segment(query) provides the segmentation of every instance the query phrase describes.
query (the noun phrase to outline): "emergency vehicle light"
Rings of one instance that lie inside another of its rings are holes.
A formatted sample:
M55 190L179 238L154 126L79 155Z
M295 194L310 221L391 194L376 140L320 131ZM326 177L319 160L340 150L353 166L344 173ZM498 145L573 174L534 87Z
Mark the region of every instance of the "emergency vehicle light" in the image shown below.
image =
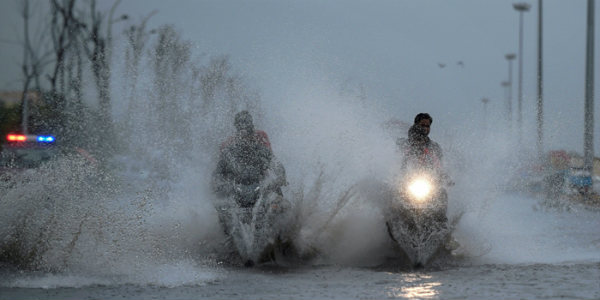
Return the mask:
M38 142L51 143L55 141L55 137L51 136L37 136L37 140Z
M28 138L24 135L14 134L8 134L7 137L7 141L16 142L25 142L27 139Z

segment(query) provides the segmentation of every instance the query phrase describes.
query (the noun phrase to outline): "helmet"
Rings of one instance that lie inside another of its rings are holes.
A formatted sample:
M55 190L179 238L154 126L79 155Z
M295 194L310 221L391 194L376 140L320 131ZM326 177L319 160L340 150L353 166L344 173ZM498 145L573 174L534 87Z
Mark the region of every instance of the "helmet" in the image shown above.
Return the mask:
M234 125L238 131L246 130L246 131L250 132L254 132L253 120L251 114L247 111L245 110L240 112L235 115Z

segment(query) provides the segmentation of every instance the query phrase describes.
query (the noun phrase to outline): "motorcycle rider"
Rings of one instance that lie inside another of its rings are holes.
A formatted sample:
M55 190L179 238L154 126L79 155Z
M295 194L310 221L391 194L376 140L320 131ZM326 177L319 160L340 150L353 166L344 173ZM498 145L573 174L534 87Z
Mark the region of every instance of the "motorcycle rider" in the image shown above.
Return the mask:
M411 164L413 164L435 171L445 183L452 183L449 177L443 169L442 161L443 157L442 150L438 143L432 140L428 137L433 119L428 113L420 113L415 116L413 125L408 129L408 139L401 138L397 140L397 144L404 155L402 163L402 169L404 170Z
M221 145L219 158L216 169L213 173L212 183L212 187L216 194L221 198L226 198L234 192L234 184L252 184L261 182L265 179L269 170L273 172L274 178L269 185L262 190L263 194L267 192L275 192L280 200L282 196L282 192L281 187L287 185L285 170L281 164L274 157L268 136L263 130L255 130L252 117L248 111L244 110L236 114L234 122L236 133L230 137Z
M245 260L244 266L251 266L258 263L274 259L275 252L288 253L294 253L294 247L289 235L291 231L289 226L291 207L289 201L283 198L282 187L287 185L285 170L283 166L274 155L267 134L263 131L255 129L252 117L248 111L244 110L236 114L234 120L235 134L227 139L222 143L216 168L213 173L212 180L212 187L217 196L214 200L214 205L223 231L226 237L223 241L224 248L235 252L236 248ZM248 239L246 234L251 234L254 238Z
M434 172L440 184L451 186L455 184L450 178L443 168L442 160L443 156L441 147L435 142L428 137L433 119L428 113L420 113L415 116L413 125L408 129L408 139L398 139L397 143L404 155L402 161L401 170L405 171L410 167L414 166L427 169ZM447 207L447 195L445 189L441 187L440 191L442 204ZM444 209L444 214L439 216L441 220L447 220Z

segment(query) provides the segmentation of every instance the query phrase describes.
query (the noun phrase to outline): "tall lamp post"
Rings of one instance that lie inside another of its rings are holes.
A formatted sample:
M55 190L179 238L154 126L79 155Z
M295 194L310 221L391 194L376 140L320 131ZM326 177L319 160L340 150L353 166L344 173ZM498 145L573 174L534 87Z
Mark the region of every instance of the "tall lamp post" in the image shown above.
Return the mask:
M513 74L512 69L512 61L516 58L516 54L512 53L510 53L505 55L506 60L507 58L508 64L508 100L509 106L508 104L509 116L509 120L511 127L512 125L512 88L513 84L512 75Z
M542 38L543 36L542 31L543 27L542 16L542 0L538 0L538 42L537 73L537 143L538 157L542 158L543 152L543 71L543 60L542 51L543 47Z
M584 135L584 169L593 177L594 144L593 139L594 134L593 130L594 124L594 101L593 97L594 89L594 11L594 0L588 0L587 5L587 31L586 64L585 97ZM591 180L591 185L588 191L588 196L593 190L593 180Z
M481 101L483 103L484 113L484 131L487 131L487 105L489 101L489 99L487 98L482 98Z
M506 114L505 116L508 124L509 124L511 112L511 107L509 90L510 86L510 82L508 81L502 81L501 83L501 87L502 85L504 91L504 95L506 99Z
M522 2L524 3L514 3L513 6L514 9L519 12L519 50L518 57L519 63L518 78L519 83L518 86L518 114L517 118L519 134L519 144L522 144L522 71L523 49L523 13L528 11L530 7L530 4Z

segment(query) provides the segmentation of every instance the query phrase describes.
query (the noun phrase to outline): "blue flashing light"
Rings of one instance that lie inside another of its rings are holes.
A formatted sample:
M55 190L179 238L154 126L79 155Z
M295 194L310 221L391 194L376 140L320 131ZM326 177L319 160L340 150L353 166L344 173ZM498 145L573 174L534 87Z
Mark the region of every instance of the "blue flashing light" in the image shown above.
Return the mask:
M55 137L53 136L38 136L37 139L38 142L47 143L53 143L55 141Z

